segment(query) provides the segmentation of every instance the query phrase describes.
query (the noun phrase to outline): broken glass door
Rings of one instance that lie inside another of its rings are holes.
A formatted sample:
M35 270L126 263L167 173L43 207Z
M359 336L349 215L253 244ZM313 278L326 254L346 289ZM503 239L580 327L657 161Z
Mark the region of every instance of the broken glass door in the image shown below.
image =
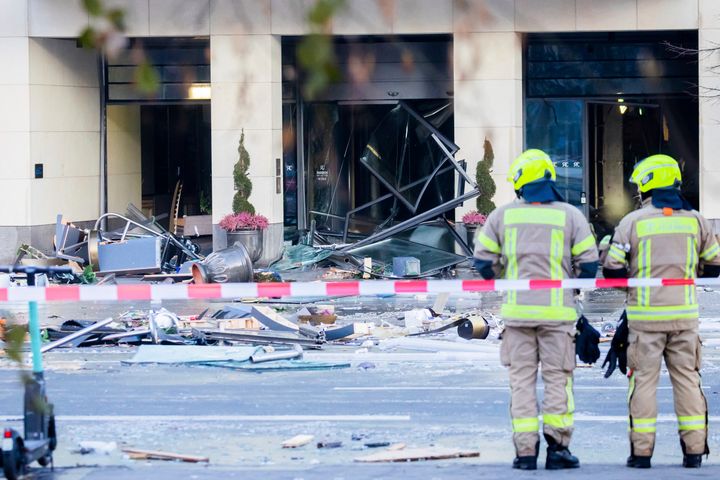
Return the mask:
M445 137L453 132L452 104L446 100L422 100L409 104L393 102L362 103L320 102L306 104L304 110L307 207L309 221L314 221L317 232L328 237L342 237L347 229L351 238L363 237L394 223L412 218L416 213L426 211L454 197L456 192L453 165L447 161L443 148L454 153L458 148ZM379 163L368 157L369 145L375 145L375 150L383 159ZM348 212L354 212L348 221Z

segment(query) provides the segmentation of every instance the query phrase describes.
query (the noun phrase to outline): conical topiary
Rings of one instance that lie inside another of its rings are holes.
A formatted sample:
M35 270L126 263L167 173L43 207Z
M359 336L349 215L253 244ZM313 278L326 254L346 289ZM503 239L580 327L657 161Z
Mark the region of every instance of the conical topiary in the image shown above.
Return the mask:
M496 185L491 175L494 158L494 154L492 145L490 141L485 139L483 147L484 151L483 159L477 163L476 170L476 181L478 189L480 193L476 200L476 206L479 213L487 215L496 208L492 199L496 191Z
M246 212L255 213L255 208L249 201L249 197L252 191L252 183L247 174L250 164L250 157L244 145L244 130L242 130L238 149L239 157L238 161L235 165L233 171L234 187L236 192L233 198L232 208L234 213Z

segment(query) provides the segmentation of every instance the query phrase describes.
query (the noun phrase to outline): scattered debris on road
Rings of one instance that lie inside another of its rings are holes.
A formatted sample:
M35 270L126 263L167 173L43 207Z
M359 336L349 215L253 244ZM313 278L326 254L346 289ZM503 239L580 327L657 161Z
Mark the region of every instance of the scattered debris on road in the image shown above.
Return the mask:
M313 435L300 434L293 437L282 442L282 448L298 448L306 445L313 441L314 437Z
M394 462L409 462L431 460L436 460L479 457L481 452L437 447L430 447L428 448L402 449L402 450L385 451L361 457L354 458L354 462L367 463Z
M160 451L135 449L129 448L123 448L122 452L127 454L130 459L137 460L153 460L180 461L190 463L208 463L210 458L206 457L186 455L182 454Z

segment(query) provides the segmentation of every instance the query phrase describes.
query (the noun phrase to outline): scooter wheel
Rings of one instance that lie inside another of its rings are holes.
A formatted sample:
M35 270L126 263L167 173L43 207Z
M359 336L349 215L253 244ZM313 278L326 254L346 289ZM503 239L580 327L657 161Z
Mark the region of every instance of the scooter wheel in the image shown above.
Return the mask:
M40 466L45 467L51 464L52 460L52 456L51 454L47 454L47 455L42 457L37 460Z
M19 477L24 474L24 466L22 456L21 446L17 439L13 443L13 449L10 451L3 451L3 470L6 480L18 480Z
M55 420L55 416L51 413L48 427L49 447L50 451L54 451L57 446L57 437Z

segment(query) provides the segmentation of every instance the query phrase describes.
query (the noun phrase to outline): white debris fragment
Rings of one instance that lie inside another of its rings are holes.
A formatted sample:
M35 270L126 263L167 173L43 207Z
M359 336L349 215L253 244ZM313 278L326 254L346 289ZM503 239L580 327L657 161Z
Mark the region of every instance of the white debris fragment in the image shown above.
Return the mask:
M72 451L74 453L78 453L83 455L90 454L95 454L108 455L112 452L117 449L117 442L88 441L79 441L77 448Z

